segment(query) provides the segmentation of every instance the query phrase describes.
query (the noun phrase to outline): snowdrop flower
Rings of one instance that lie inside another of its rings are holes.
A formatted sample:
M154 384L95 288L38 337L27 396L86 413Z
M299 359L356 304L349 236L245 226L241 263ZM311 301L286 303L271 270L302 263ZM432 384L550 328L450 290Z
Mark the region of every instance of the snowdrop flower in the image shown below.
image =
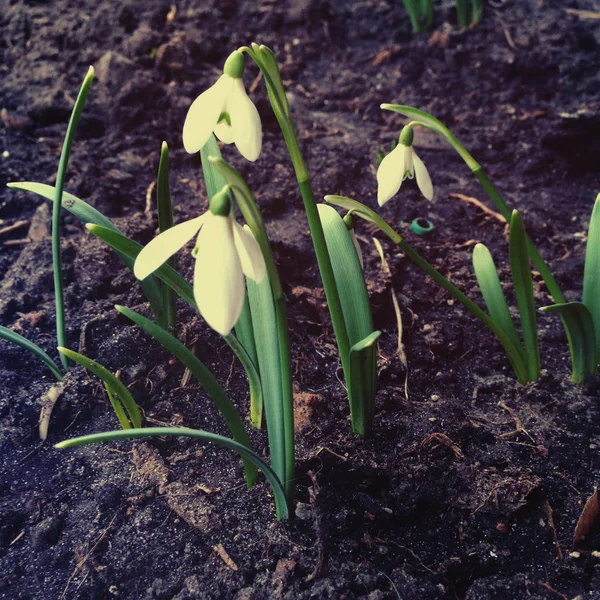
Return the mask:
M243 82L244 60L243 54L236 50L228 58L224 67L224 73L213 86L204 92L194 101L189 109L183 128L183 142L187 153L197 153L207 142L212 132L223 142L227 144L234 143L241 154L249 161L255 161L260 154L262 143L262 127L258 111L246 93Z
M199 311L210 327L224 336L228 335L238 320L243 307L245 292L244 274L258 284L264 279L266 268L260 247L247 226L243 229L230 214L230 201L225 188L211 199L209 211L194 219L177 225L163 232L144 247L135 261L134 274L139 279L143 279L153 272L198 234L196 245L193 251L196 260L194 275L194 295Z
M381 207L398 192L404 179L416 177L417 184L422 194L430 201L433 197L433 189L430 177L425 166L412 147L414 134L412 128L408 126L402 129L397 147L383 159L377 172L378 190L378 203Z

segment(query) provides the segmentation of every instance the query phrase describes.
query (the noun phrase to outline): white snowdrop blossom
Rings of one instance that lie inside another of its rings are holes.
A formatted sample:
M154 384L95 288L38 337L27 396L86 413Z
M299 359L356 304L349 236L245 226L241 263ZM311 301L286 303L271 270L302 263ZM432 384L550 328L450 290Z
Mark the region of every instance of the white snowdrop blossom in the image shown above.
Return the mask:
M433 197L433 186L428 172L423 162L417 155L412 145L413 137L412 127L405 127L400 134L400 139L396 148L382 160L377 172L378 192L378 203L381 207L398 192L404 179L416 177L417 184L422 194L430 201Z
M134 273L138 279L143 279L153 272L184 246L197 234L197 241L194 249L195 263L193 291L199 311L210 327L224 336L228 335L240 317L243 306L245 291L244 274L257 283L262 283L266 270L265 262L259 246L249 229L239 225L229 213L230 203L226 192L221 192L211 199L210 210L196 218L177 225L163 232L142 249L135 262Z
M213 132L223 142L227 144L234 143L241 154L249 161L255 161L259 156L262 145L262 127L258 111L246 93L243 82L244 59L241 52L234 51L224 65L224 73L213 86L201 94L190 106L183 128L183 142L187 153L197 153L206 144Z

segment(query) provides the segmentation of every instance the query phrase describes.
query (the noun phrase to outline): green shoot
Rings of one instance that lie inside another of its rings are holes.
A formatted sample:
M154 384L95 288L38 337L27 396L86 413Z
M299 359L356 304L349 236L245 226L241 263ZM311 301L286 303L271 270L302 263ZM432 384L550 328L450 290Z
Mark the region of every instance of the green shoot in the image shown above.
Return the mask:
M413 32L418 33L426 31L430 27L433 17L433 13L432 0L403 0L403 4L411 22Z
M357 345L374 334L368 295L359 259L348 229L338 212L330 206L319 204L318 209L325 236L328 251L334 271L335 281L341 301L344 319L352 354ZM351 361L349 373L345 373L353 431L364 437L370 430L374 414L377 371L376 366L376 342L365 346L371 349L366 353L368 360L364 360L365 350L361 355L364 359Z
M563 304L557 304L540 308L542 312L557 312L569 324L566 328L572 363L572 380L576 383L584 383L586 379L596 374L598 362L596 358L596 336L594 332L594 324L592 316L586 305L579 302L572 302Z
M64 295L62 275L62 265L60 251L60 216L64 186L69 157L75 132L94 77L94 68L90 67L82 85L73 109L61 153L56 180L55 196L53 205L52 222L52 253L56 311L56 330L58 346L66 346L65 310L64 305ZM68 362L65 356L60 356L64 368L68 369Z
M133 428L140 428L142 425L142 417L138 407L130 393L121 381L114 375L104 367L95 361L76 352L63 347L58 347L59 352L75 362L83 366L101 379L105 386L110 401L121 425L124 430L129 430Z
M520 214L515 210L512 214L509 238L509 258L515 294L520 314L522 331L527 360L528 376L529 381L537 381L540 374L540 358L537 327L532 278L527 250L525 229Z
M251 450L252 446L243 424L232 402L216 379L203 363L175 337L153 322L132 310L123 306L118 305L114 307L121 313L131 320L173 354L193 374L213 400L219 411L225 420L235 440ZM256 481L256 470L252 463L244 459L248 488Z
M5 327L0 326L0 338L16 344L29 351L43 361L52 372L58 381L62 380L63 375L54 362L45 351L35 344L19 334Z
M587 307L591 315L593 320L596 342L597 343L595 354L596 363L600 362L600 251L600 194L597 195L590 220L587 243L586 246L582 301Z
M173 216L171 198L169 183L169 150L165 141L162 145L156 187L157 201L158 223L160 232L165 231L173 226ZM176 323L176 296L173 290L168 286L162 283L162 305L164 312L164 317L158 320L159 325L171 332L175 331ZM173 256L168 262L171 267L175 268L176 264L176 260Z
M124 431L115 431L89 435L67 440L56 444L56 448L69 448L96 443L154 436L184 436L198 439L234 450L241 456L251 462L262 471L272 488L277 516L279 520L289 519L289 514L286 496L279 478L275 473L256 453L245 446L235 441L213 433L185 428L171 428L153 427L155 428L131 429Z

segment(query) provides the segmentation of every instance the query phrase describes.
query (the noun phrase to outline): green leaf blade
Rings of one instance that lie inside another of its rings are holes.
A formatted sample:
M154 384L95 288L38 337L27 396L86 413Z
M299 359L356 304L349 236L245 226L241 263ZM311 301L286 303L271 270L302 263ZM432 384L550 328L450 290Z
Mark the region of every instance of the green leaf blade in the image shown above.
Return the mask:
M592 315L587 306L579 301L562 304L557 304L540 308L542 312L558 313L563 319L570 349L572 365L572 380L576 383L583 383L587 378L596 374L597 366L596 351L597 343Z
M515 293L519 310L526 356L529 381L537 381L540 374L540 357L532 275L529 263L529 256L527 248L527 238L522 219L518 211L514 210L511 219L509 242L509 259Z
M596 341L596 362L600 361L600 245L600 194L598 194L594 204L589 226L588 237L586 247L583 286L583 303L588 309L592 318Z
M49 355L41 348L26 338L6 327L0 325L0 338L4 339L17 345L29 351L43 361L52 372L58 381L62 381L63 374L56 365Z
M138 407L130 393L124 385L114 374L97 362L83 355L69 349L62 347L58 347L59 352L88 370L101 379L105 385L111 402L123 429L140 428L142 425L142 417Z

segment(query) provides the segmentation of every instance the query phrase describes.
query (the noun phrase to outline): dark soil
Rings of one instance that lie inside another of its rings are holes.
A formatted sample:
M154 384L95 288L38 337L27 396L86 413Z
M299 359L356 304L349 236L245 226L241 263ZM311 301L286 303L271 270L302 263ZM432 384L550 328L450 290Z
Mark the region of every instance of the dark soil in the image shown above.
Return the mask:
M0 598L12 599L193 599L197 598L542 599L600 598L598 527L574 552L573 533L584 504L598 482L600 443L600 387L596 379L581 387L571 383L568 346L557 316L539 314L543 375L535 385L519 386L498 343L484 327L438 288L392 246L382 241L394 276L384 277L369 227L359 226L376 327L382 329L377 415L372 435L365 441L352 436L334 342L302 206L280 132L260 81L253 92L266 134L258 163L246 164L231 146L223 153L247 178L267 221L288 300L295 381L298 392L296 518L278 524L266 482L246 490L240 460L227 451L174 439L57 450L52 444L69 437L118 427L100 382L78 367L71 368L53 413L46 444L37 438L41 399L53 383L52 375L26 351L1 341ZM0 322L40 344L56 359L48 206L37 198L5 189L5 182L26 180L52 183L73 100L89 64L98 72L73 147L66 189L97 207L142 244L153 237L156 226L152 189L162 140L169 142L172 159L171 184L177 222L207 208L198 157L185 154L180 135L190 101L215 81L229 52L253 41L269 45L278 57L316 194L344 194L376 206L376 154L396 137L403 119L379 109L381 102L397 102L425 109L444 121L482 164L512 206L523 211L529 231L569 299L580 299L586 227L600 183L600 87L599 62L600 20L575 11L600 9L595 0L489 0L480 26L458 32L451 1L438 6L432 31L414 36L400 1L332 2L318 0L178 2L174 10L161 0L111 2L7 0L1 7L1 117L0 229L23 220L24 224L0 235ZM119 373L143 409L147 423L184 425L229 435L217 412L193 380L182 386L183 367L113 309L115 302L149 313L138 286L111 251L90 236L76 219L65 213L63 247L69 345ZM473 244L481 240L492 250L504 281L509 281L504 225L451 193L488 200L457 155L432 135L418 130L415 143L433 178L436 201L428 204L411 181L379 212L458 287L480 300L471 262ZM182 304L179 336L211 367L245 415L249 398L244 373L222 341ZM408 399L403 391L406 373L397 355L392 289L400 296L408 361ZM423 239L409 232L409 223L418 216L432 220L436 230ZM265 431L251 432L259 453L268 453ZM536 305L551 303L545 288L536 276ZM193 259L183 252L179 265L189 278ZM249 65L245 81L249 87L258 71Z

